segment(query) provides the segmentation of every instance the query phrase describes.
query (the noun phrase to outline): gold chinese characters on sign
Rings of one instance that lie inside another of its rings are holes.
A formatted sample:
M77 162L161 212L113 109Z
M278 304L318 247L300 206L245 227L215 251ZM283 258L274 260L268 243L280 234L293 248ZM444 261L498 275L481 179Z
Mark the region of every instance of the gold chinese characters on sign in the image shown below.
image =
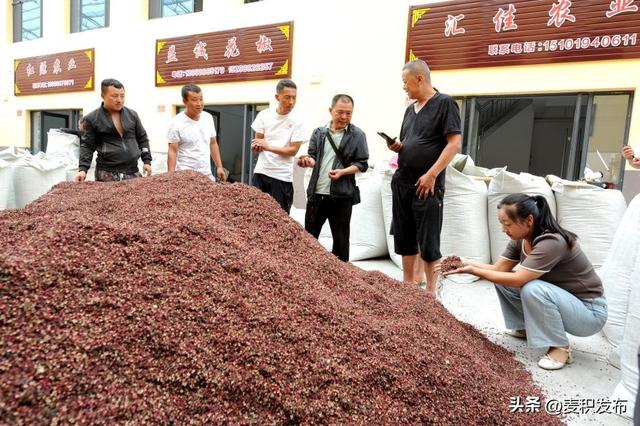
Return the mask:
M509 2L491 0L483 2L456 1L410 7L406 55L407 60L418 58L426 60L432 69L447 69L548 63L557 62L636 58L640 57L640 1L632 0L609 1L595 0L580 0L519 1Z
M156 86L181 85L189 83L211 83L279 78L288 78L291 74L291 61L293 30L293 22L282 23L166 39L156 40Z
M16 96L83 91L89 91L94 89L94 49L80 50L14 60L14 92Z

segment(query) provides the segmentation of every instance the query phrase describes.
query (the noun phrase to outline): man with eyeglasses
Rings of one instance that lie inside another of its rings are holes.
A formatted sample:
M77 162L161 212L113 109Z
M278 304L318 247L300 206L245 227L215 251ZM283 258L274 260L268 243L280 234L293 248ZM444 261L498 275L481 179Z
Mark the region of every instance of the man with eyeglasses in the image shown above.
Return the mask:
M125 92L123 84L116 79L104 79L101 84L101 96L103 101L101 107L86 115L83 120L84 132L81 136L79 170L75 180L82 183L86 178L87 170L90 168L94 152L97 151L96 169L95 174L96 181L110 182L126 180L142 176L138 168L138 161L141 157L144 164L143 169L145 175L150 177L152 157L149 146L149 139L137 113L133 110L124 106Z
M298 159L298 165L302 167L313 168L307 192L307 205L305 219L305 229L317 239L324 224L328 220L332 232L333 244L332 253L346 263L349 259L350 224L353 205L359 202L359 192L356 186L355 173L367 171L369 153L365 134L362 130L351 123L354 104L353 98L346 94L338 94L333 97L329 111L332 119L328 124L315 129L310 139L308 153Z

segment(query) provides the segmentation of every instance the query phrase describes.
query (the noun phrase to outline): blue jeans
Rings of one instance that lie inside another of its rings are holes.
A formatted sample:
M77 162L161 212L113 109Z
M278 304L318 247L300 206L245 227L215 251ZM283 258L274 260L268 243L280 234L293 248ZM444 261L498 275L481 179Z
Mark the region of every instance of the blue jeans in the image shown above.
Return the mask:
M566 333L582 337L591 336L602 329L607 319L607 303L604 296L593 299L581 299L553 284L540 280L532 280L520 288L512 288L499 285L495 285L505 322L506 328L514 330L526 329L528 346L534 348L567 346L569 342Z

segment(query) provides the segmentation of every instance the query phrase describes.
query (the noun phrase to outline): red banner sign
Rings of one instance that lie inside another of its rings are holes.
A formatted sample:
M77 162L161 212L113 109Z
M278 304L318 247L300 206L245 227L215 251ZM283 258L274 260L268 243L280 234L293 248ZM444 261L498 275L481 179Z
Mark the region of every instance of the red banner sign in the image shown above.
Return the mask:
M219 32L193 35L156 41L156 86L181 85L189 83L213 83L235 81L257 80L290 77L293 33L293 22L275 24L230 30Z
M447 69L560 62L634 58L640 57L640 1L630 0L537 0L513 2L491 0L487 1L455 1L411 7L409 14L408 38L406 60L418 58L426 60L432 69Z
M94 49L80 50L14 60L14 92L16 96L83 91L89 91L94 89Z

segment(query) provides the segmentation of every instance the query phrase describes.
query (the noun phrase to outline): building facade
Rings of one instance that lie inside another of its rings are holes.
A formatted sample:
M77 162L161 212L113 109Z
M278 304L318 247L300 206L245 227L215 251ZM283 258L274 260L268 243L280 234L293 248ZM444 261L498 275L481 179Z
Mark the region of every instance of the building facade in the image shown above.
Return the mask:
M46 130L51 127L74 127L77 119L100 105L99 86L103 78L118 78L126 87L126 104L139 113L155 151L166 151L166 127L181 106L180 85L195 80L203 89L205 102L218 123L223 161L236 180L247 181L251 169L250 122L258 111L273 102L277 79L290 76L298 85L297 112L303 116L309 131L327 122L330 99L335 93L348 93L355 98L354 122L367 132L372 161L388 159L391 154L376 131L397 135L407 99L402 89L401 68L405 61L416 56L432 64L434 87L458 99L464 122L464 148L482 167L508 166L509 170L582 179L585 167L602 173L610 187L622 188L627 196L640 192L640 172L626 168L619 153L625 143L640 149L640 109L635 94L640 84L640 12L635 1L583 0L445 2L395 0L373 3L362 0L312 2L307 0L266 0L249 2L235 0L6 0L0 9L0 22L3 26L0 54L0 146L28 147L35 151L46 148Z

